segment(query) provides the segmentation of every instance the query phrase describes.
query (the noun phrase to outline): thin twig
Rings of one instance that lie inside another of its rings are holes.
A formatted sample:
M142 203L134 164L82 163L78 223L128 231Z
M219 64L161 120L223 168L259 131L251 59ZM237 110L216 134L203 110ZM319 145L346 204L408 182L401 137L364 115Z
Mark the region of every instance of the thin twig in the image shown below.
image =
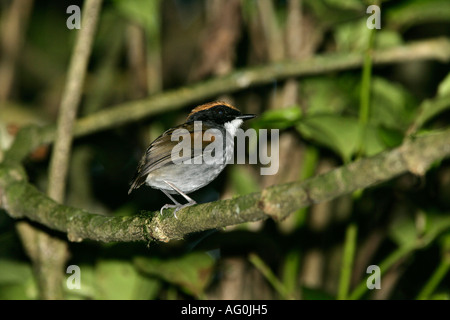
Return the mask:
M354 224L352 224L347 227L344 249L342 259L340 278L338 294L338 299L343 300L347 299L350 286L354 257L356 249L357 233L357 226Z
M91 51L102 0L86 0L82 12L82 26L77 35L75 47L70 64L67 78L58 117L56 137L50 164L48 191L49 196L59 202L63 202L65 193L66 179L71 151L71 148L74 123L81 97L84 81L87 71L87 67Z
M277 277L272 271L268 265L255 253L251 253L248 258L251 263L262 273L265 279L270 283L283 299L287 299L291 298L291 297L286 287Z
M450 270L450 256L448 253L444 253L441 261L436 269L428 280L425 285L420 292L417 297L418 300L424 300L429 299L434 290L438 287L439 283L444 279L446 275Z

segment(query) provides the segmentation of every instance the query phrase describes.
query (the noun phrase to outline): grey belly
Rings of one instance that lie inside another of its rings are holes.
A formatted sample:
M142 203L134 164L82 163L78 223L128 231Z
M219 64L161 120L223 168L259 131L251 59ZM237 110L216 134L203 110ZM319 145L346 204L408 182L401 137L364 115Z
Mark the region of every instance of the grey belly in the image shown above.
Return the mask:
M171 194L177 194L177 192L168 185L165 181L169 182L186 194L193 192L205 186L215 179L226 166L233 156L234 144L234 140L227 135L227 143L224 151L225 159L218 159L217 163L209 163L205 161L197 165L194 158L192 164L172 164L150 172L146 180L147 185L153 188L166 191ZM203 161L202 155L200 157Z
M146 184L155 189L162 189L171 194L177 194L164 180L174 185L184 193L190 193L199 189L208 184L217 177L220 173L225 168L226 164L218 166L212 166L204 164L201 165L197 164L184 164L180 165L172 165L161 168L154 171L149 174L146 180Z

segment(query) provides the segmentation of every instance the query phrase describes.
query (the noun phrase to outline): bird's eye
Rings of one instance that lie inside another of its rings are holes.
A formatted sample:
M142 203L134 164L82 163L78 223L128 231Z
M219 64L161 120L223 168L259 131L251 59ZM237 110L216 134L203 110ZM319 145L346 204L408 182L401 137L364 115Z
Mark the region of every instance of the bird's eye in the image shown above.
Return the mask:
M224 113L224 110L221 108L219 110L218 108L218 113L221 117Z

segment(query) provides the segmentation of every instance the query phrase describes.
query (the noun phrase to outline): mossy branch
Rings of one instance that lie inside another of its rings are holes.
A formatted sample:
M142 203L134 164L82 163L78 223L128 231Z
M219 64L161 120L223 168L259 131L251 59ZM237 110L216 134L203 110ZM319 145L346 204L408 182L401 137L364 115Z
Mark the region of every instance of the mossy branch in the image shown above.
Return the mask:
M400 147L369 158L363 159L305 181L274 186L255 193L228 200L214 202L186 208L179 212L177 220L168 209L163 217L156 212L146 212L130 217L106 217L56 203L27 182L26 173L20 164L30 151L41 144L52 142L55 134L54 125L40 128L31 127L21 130L0 164L0 207L16 218L27 218L53 229L66 233L71 242L89 239L108 242L115 241L169 240L182 238L189 233L269 218L282 219L294 211L312 204L327 201L353 191L386 181L406 172L423 175L432 163L450 155L450 130L407 141ZM74 138L117 126L159 113L179 108L220 94L291 77L331 72L359 67L362 63L362 54L328 54L297 62L284 62L237 71L225 77L217 78L192 86L157 94L145 99L116 106L78 120L74 127ZM373 64L394 63L422 59L435 59L447 62L450 58L450 40L445 38L419 42L374 52Z
M241 223L266 219L270 217L277 220L283 219L300 208L333 199L343 195L387 181L408 172L422 176L433 163L450 156L450 128L442 131L407 140L399 147L368 158L362 159L307 180L278 185L263 189L262 192L249 194L232 199L197 205L180 210L177 215L178 219L174 218L171 210L166 210L164 215L160 216L158 212L143 212L139 215L123 217L107 217L56 203L26 181L26 175L21 165L8 163L0 164L0 207L4 209L14 218L26 218L67 234L70 241L80 241L88 239L107 242L118 241L149 241L153 240L166 241L183 238L186 234L216 228L220 228Z

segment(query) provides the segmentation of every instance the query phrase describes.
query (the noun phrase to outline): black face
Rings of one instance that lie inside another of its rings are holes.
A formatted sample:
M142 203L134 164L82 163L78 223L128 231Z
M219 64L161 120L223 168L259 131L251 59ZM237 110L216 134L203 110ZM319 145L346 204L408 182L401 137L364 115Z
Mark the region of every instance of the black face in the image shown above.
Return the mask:
M218 105L208 109L199 111L190 116L187 121L189 122L196 121L200 121L213 122L219 124L223 124L233 120L237 117L242 115L240 111L231 108L224 105Z

